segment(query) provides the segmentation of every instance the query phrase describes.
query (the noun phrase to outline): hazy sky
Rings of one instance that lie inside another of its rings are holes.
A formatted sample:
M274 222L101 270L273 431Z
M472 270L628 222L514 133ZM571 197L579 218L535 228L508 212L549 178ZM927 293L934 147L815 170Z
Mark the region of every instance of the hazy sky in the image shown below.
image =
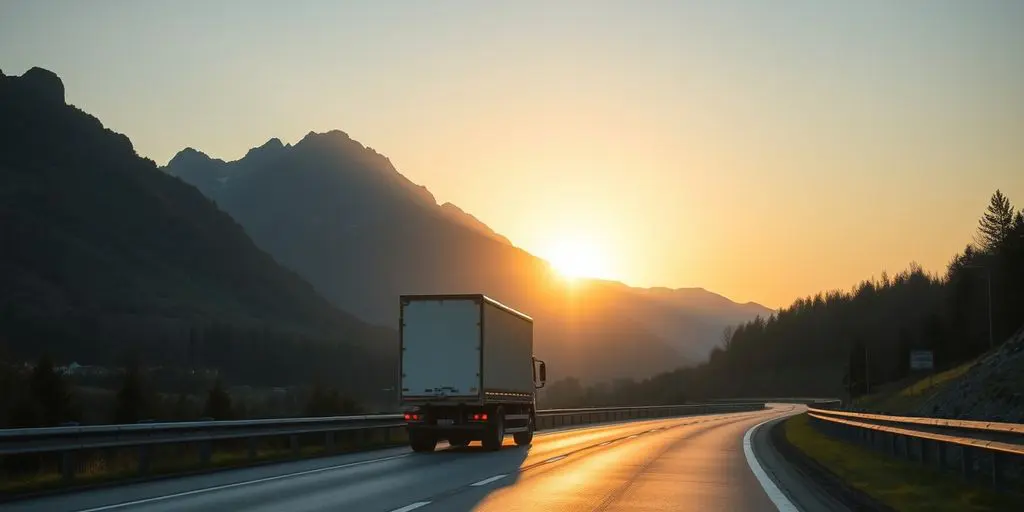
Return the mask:
M1024 206L1024 1L789 1L707 2L605 1L429 2L0 0L0 70L16 75L35 65L52 69L64 79L69 100L131 138L139 152L163 164L185 145L231 160L274 136L293 143L306 133L337 128L390 157L403 174L472 213L522 247L544 256L562 239L581 238L602 252L605 275L636 285L702 286L741 301L754 300L775 307L823 289L846 288L867 277L900 270L913 260L938 271L970 240L979 215L996 187Z

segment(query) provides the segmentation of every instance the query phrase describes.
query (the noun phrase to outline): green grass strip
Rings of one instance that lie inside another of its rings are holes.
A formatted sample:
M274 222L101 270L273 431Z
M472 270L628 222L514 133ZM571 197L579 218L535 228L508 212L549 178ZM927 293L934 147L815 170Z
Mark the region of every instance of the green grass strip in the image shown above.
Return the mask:
M786 421L783 426L787 441L808 456L814 459L849 486L863 492L879 502L899 511L954 511L959 512L1024 510L1024 501L1020 497L998 492L983 485L965 481L954 474L893 457L830 437L813 428L807 415L801 414Z

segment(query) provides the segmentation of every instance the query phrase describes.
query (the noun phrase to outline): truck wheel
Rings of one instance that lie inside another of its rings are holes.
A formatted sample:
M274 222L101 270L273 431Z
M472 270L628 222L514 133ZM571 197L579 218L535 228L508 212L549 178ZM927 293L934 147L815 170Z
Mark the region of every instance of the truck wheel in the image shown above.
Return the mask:
M410 446L414 452L432 452L436 449L437 438L430 433L412 430L409 433L409 438Z
M528 422L528 430L524 432L517 432L513 434L514 441L519 446L531 445L534 434L535 426L532 414Z
M450 436L448 439L448 443L453 447L464 447L468 445L470 441L468 437L460 435Z
M497 451L501 448L505 434L504 429L504 413L502 408L498 408L494 413L492 417L492 421L488 424L482 443L483 447L490 451Z

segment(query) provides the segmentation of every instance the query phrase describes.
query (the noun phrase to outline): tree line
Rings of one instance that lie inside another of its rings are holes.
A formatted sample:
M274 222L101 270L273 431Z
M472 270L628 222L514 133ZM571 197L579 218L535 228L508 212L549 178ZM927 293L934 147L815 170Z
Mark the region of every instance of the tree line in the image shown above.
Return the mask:
M869 391L870 387L910 376L909 355L912 350L932 350L937 370L969 361L1006 340L1024 324L1024 212L1016 209L1002 192L997 190L979 221L975 239L951 259L944 273L931 275L914 262L903 272L864 280L849 290L835 290L800 299L766 318L759 318L726 330L722 345L714 349L706 363L661 374L642 381L623 380L586 387L573 377L548 385L544 406L558 407L668 403L719 398L767 396L857 396Z
M225 420L291 416L324 416L354 414L362 411L360 405L318 377L311 385L289 391L289 400L257 402L233 397L219 375L207 383L195 382L190 390L175 393L159 391L150 377L151 372L145 371L134 361L126 365L118 375L120 382L114 393L108 393L99 399L88 397L89 391L103 390L81 385L62 373L48 355L43 355L27 373L14 366L0 366L0 428L45 427L89 423L110 423L123 424L153 421Z

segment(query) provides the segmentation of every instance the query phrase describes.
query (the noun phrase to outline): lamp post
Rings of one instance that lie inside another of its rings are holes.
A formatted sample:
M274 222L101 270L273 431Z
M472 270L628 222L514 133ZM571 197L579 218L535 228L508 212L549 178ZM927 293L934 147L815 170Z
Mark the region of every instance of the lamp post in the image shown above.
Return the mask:
M987 286L988 318L988 329L990 349L995 346L994 345L993 320L991 282L991 271L988 267L977 265L965 265L964 268L969 269L981 269L985 270L985 274Z

